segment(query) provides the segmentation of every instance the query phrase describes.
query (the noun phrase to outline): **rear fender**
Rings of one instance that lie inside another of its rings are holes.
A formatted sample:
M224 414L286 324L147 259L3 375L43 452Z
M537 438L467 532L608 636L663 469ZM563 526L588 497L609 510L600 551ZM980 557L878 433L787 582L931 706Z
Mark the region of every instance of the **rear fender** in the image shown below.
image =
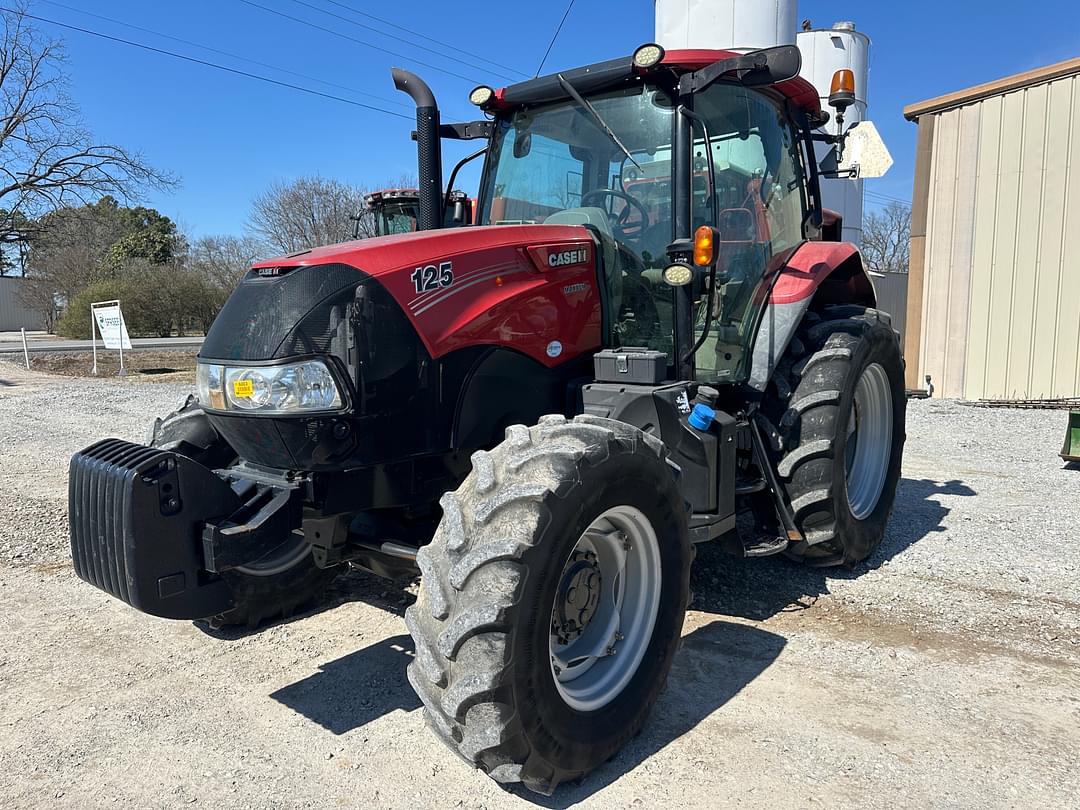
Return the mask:
M876 307L876 294L857 247L851 243L833 242L805 242L792 256L776 277L753 343L749 387L758 391L764 391L811 304L823 305L847 303Z

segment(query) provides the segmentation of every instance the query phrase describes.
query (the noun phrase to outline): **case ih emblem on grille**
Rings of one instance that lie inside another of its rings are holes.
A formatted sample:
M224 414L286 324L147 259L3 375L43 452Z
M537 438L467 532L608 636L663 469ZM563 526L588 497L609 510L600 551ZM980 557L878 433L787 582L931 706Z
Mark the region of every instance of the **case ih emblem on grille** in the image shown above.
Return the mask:
M553 268L588 263L588 249L584 247L572 250L567 250L549 254L548 259L549 266Z

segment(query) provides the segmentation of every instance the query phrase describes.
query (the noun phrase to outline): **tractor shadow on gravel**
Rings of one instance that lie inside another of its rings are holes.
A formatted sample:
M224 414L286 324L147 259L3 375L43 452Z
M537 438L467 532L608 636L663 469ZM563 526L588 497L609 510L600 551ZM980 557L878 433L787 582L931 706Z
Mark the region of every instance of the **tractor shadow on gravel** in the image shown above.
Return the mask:
M275 691L270 697L336 735L347 733L396 710L410 712L421 708L421 703L406 678L406 668L413 657L413 643L408 634L402 634L378 642L320 666L315 674Z
M695 598L691 608L700 611L755 620L765 620L778 613L803 610L812 607L818 598L830 594L830 581L855 579L867 572L889 564L892 559L929 535L943 531L943 520L951 510L932 499L942 496L975 496L975 491L962 481L937 482L932 480L904 478L899 483L893 513L882 544L870 559L850 570L840 567L812 568L778 555L759 559L745 559L728 556L715 544L699 545L691 582Z

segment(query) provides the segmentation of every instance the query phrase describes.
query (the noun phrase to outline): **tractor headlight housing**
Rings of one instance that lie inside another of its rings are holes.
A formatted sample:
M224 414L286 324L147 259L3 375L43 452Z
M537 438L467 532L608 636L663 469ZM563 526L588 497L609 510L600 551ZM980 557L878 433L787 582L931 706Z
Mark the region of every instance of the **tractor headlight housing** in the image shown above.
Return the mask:
M260 366L239 366L205 363L200 362L197 367L196 386L199 400L207 409L239 413L277 415L299 415L322 412L334 412L342 409L344 399L340 388L327 364L320 360L306 360L287 364Z

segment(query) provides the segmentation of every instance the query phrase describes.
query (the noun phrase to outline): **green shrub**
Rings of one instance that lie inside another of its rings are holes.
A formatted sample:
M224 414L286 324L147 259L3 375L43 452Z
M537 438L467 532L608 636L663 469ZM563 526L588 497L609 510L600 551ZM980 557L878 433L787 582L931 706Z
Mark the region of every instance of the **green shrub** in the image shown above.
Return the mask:
M158 266L144 265L128 271L124 277L97 282L72 299L56 326L56 334L73 339L90 339L90 305L94 302L119 299L129 335L133 337L166 337L175 333L202 332L208 329L228 293L220 289L201 274L173 265Z

